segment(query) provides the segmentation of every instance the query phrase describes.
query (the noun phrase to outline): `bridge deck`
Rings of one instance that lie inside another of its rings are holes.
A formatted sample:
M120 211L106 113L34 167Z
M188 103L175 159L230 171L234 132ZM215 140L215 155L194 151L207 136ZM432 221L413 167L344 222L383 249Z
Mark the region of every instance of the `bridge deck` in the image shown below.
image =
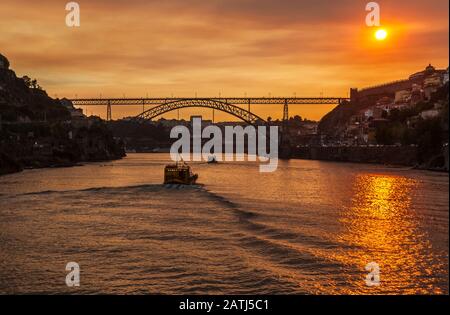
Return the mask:
M112 105L130 106L131 105L159 105L167 103L185 100L213 100L236 105L263 105L290 104L288 105L303 104L319 105L326 104L339 104L341 101L348 100L348 98L338 97L278 97L266 98L262 97L258 98L232 97L230 98L105 98L73 99L69 100L75 105L103 106Z

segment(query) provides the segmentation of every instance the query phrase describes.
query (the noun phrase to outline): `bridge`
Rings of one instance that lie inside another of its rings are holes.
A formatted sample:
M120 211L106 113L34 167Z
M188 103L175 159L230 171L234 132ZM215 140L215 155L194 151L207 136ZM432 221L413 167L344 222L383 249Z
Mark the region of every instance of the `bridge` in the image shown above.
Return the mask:
M106 108L108 121L112 119L112 106L132 106L141 105L144 111L135 118L149 119L149 120L168 112L182 108L197 107L209 108L213 110L217 110L225 112L234 116L250 124L255 124L259 121L264 122L262 118L251 112L251 105L284 105L283 112L283 121L289 120L289 105L326 105L324 104L338 105L342 102L348 100L348 98L338 97L271 97L267 98L263 97L234 97L222 98L218 98L106 98L70 99L74 106L105 106ZM152 108L145 110L145 105L152 105ZM246 105L247 109L243 108L237 105Z

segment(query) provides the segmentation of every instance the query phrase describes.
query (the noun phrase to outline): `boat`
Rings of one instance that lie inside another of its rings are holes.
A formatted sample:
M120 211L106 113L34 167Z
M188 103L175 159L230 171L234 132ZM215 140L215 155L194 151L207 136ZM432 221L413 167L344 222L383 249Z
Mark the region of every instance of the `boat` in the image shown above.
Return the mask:
M213 164L218 163L217 159L216 159L215 155L211 155L213 156L209 156L207 162L209 164Z
M184 161L178 162L178 161L174 164L166 165L164 172L164 184L174 184L191 185L195 184L198 178L198 174L194 174L191 169L189 165L187 165Z

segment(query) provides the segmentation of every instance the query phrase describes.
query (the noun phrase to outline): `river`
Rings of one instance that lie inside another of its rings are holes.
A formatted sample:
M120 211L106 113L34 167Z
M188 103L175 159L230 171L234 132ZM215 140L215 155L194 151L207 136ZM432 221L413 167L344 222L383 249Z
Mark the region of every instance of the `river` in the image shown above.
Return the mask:
M111 162L93 163L71 168L35 169L0 177L0 293L153 294L449 294L448 269L449 174L372 165L299 160L281 161L275 173L259 173L258 163L250 162L227 162L216 164L192 163L193 170L199 174L199 186L162 185L164 165L170 160L167 154L130 154L125 159ZM67 262L77 262L81 268L80 287L66 287ZM379 286L367 286L365 265L372 262L378 264L380 280Z

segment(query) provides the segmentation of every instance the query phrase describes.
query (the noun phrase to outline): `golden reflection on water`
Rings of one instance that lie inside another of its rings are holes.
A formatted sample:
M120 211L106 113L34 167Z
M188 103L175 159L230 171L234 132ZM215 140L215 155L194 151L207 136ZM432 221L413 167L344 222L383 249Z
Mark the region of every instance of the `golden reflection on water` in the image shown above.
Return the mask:
M429 269L431 256L430 244L418 229L416 213L411 207L411 193L418 188L415 180L398 176L394 176L370 174L363 174L356 177L353 196L350 207L345 207L340 219L345 231L337 239L351 248L339 253L336 258L348 268L355 268L355 274L349 275L345 285L338 289L341 293L398 294L443 293L438 289L434 287L430 280L433 270ZM364 268L369 262L376 262L380 267L381 284L377 287L366 286L365 279L367 272Z

